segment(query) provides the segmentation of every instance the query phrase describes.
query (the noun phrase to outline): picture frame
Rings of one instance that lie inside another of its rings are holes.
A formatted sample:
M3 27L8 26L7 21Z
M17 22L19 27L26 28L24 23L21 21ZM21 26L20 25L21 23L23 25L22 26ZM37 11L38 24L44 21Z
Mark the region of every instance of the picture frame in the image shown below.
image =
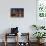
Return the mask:
M11 17L24 17L24 8L11 8Z

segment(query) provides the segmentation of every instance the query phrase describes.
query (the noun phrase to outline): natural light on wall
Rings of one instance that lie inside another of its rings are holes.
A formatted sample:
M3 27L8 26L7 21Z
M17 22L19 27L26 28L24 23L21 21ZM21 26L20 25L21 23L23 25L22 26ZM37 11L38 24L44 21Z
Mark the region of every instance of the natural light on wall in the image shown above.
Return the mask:
M42 20L46 18L46 0L37 0L37 15L38 19Z

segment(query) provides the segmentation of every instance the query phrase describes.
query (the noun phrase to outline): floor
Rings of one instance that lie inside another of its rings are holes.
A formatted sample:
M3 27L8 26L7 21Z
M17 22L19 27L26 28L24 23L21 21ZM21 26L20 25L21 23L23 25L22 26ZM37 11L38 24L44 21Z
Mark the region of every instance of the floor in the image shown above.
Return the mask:
M16 46L15 43L10 42L10 44L9 42L7 46ZM30 42L30 46L37 46L37 44L32 42L31 44ZM3 42L1 43L0 41L0 46L5 46ZM46 43L43 43L45 44L40 46L46 46ZM20 46L24 46L26 45L22 45Z

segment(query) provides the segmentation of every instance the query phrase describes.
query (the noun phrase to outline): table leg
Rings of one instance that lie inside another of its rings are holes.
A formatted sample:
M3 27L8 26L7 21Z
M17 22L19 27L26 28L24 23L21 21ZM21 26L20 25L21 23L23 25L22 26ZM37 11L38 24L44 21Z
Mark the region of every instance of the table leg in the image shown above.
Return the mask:
M7 36L5 34L5 46L7 46Z

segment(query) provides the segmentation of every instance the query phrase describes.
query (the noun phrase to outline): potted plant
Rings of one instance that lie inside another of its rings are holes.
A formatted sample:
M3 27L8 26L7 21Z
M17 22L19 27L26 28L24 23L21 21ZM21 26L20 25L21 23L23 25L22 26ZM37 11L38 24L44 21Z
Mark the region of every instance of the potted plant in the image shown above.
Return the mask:
M31 26L37 30L41 29L45 29L45 26L41 26L33 25Z
M40 29L45 29L45 26L41 26Z
M45 32L36 32L33 34L37 39L38 43L42 43L39 41L43 38L46 38L43 36L46 36L45 34L46 34Z
M37 30L39 29L37 25L33 25L31 26Z

